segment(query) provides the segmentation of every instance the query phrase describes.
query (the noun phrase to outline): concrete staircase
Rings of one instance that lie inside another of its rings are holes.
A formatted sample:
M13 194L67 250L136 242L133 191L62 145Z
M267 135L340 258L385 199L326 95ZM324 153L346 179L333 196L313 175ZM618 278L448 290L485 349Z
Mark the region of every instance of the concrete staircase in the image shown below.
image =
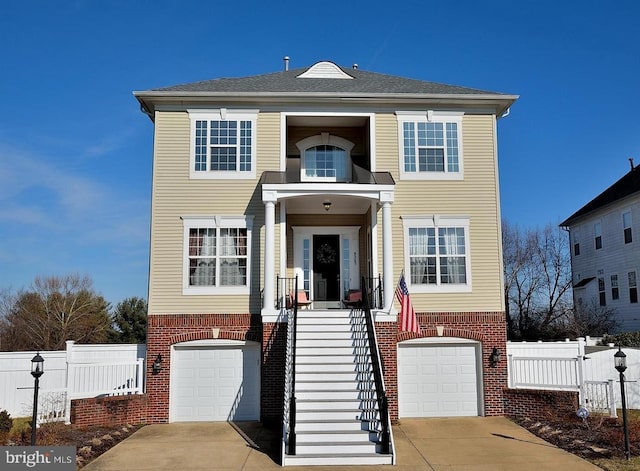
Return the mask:
M297 327L296 372L295 390L296 394L296 455L284 455L284 465L359 465L392 464L392 455L379 454L378 431L373 429L378 413L373 376L366 335L359 327L361 319L357 318L349 310L299 310Z

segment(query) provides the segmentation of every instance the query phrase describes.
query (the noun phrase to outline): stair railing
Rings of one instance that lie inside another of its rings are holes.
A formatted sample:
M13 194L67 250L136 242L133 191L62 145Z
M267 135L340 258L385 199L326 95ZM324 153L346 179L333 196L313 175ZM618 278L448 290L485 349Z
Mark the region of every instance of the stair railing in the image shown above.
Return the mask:
M363 290L363 312L366 324L367 333L374 378L380 418L380 422L381 430L380 434L381 454L391 454L391 437L389 413L388 401L385 390L382 369L382 364L377 341L374 322L373 321L367 289Z
M381 275L380 273L377 277L363 277L363 284L362 282L363 289L366 293L369 301L369 307L372 309L381 309L384 307L383 294L383 287Z
M284 307L288 312L287 335L285 370L285 388L283 414L283 454L292 455L296 455L296 434L295 429L296 417L295 374L296 343L298 300L298 279L297 278L278 278L279 292L281 284L283 293L287 287L294 289L287 294L282 296L283 300L285 296L289 298Z

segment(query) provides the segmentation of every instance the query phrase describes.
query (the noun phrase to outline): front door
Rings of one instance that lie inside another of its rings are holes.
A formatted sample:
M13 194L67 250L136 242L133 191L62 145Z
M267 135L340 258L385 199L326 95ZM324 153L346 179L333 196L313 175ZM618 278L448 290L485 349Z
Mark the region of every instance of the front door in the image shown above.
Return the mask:
M340 236L336 234L325 235L313 235L313 266L314 302L338 302L341 300L340 293Z

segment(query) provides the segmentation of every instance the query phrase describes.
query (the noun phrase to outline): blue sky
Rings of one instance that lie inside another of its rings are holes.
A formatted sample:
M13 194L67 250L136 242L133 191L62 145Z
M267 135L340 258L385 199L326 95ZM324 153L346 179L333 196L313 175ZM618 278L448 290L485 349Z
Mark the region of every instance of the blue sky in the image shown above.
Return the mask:
M89 274L97 290L113 303L131 296L147 297L151 162L153 129L151 121L140 112L131 92L212 78L254 75L282 70L282 56L290 55L292 69L326 60L371 71L520 95L509 116L498 123L502 216L514 224L530 227L560 222L629 170L628 156L640 160L640 2L630 1L477 1L436 2L340 1L222 2L142 0L115 1L93 0L6 0L0 13L0 288L25 288L39 275Z

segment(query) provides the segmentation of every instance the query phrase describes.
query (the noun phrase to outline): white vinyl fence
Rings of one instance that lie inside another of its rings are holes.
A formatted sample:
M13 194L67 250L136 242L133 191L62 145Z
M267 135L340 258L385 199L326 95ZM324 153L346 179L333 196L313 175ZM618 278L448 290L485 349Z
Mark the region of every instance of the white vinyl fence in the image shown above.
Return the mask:
M140 394L144 392L144 364L147 346L140 344L78 345L68 340L65 351L51 351L39 352L44 359L44 374L40 377L38 401L38 420L42 422L51 421L61 421L70 422L70 405L72 399L131 394ZM0 357L0 410L7 410L12 417L31 417L33 408L34 380L30 373L32 359L36 352L1 352Z
M607 412L612 416L616 416L616 407L621 407L621 396L619 374L614 367L613 356L618 349L613 347L599 347L587 346L591 339L580 338L574 341L554 342L507 342L509 387L516 388L578 391L581 405L592 411ZM640 350L632 348L623 348L627 358L627 369L625 373L625 392L628 408L640 409Z

